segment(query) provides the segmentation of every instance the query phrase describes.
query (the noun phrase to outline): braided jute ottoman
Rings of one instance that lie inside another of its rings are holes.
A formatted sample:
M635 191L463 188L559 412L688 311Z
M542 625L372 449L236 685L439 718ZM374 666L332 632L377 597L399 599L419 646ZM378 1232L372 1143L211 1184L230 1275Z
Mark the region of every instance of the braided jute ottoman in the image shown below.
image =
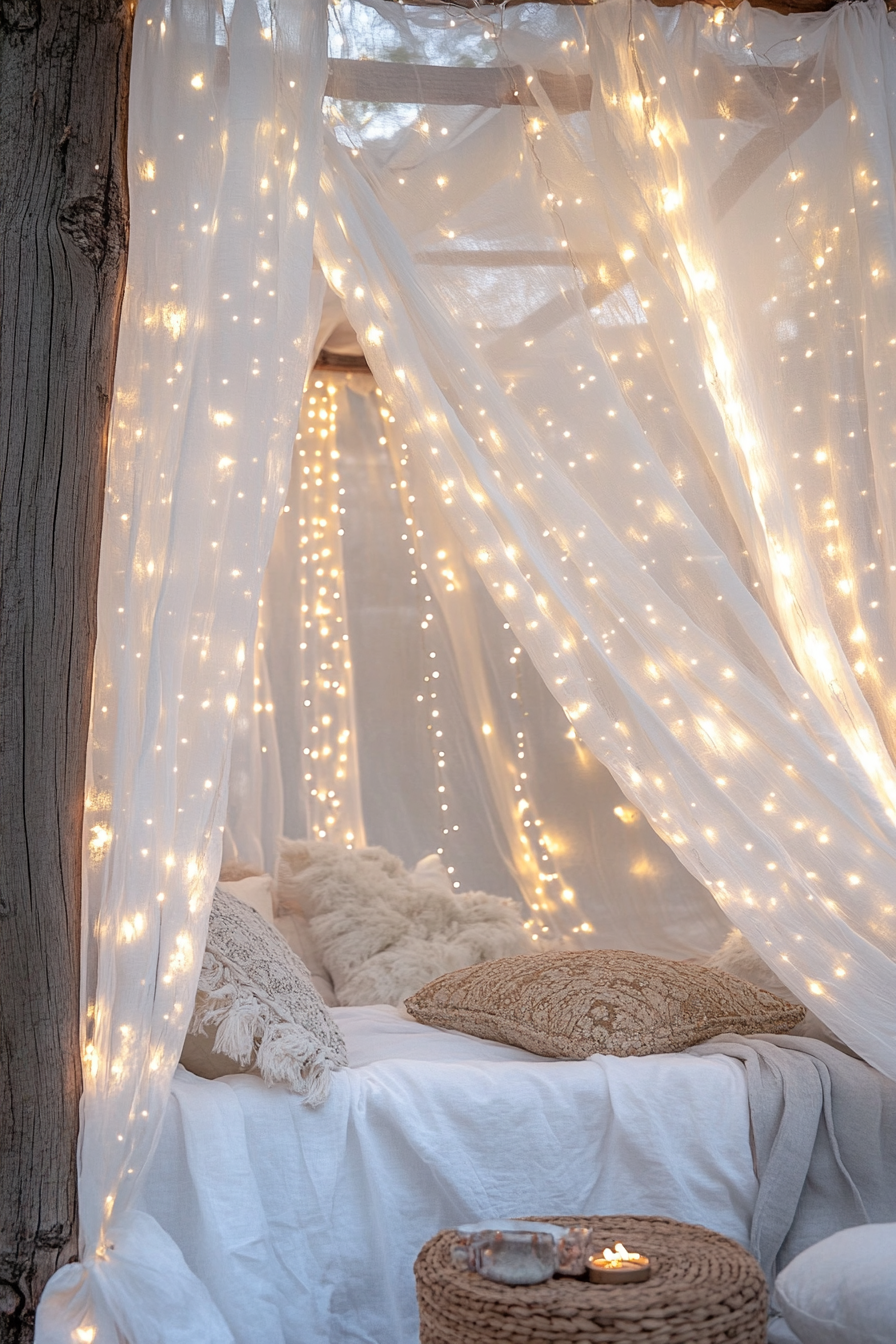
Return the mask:
M648 1282L624 1285L596 1284L562 1276L531 1286L505 1286L451 1264L451 1249L458 1239L454 1231L441 1231L424 1246L414 1264L422 1344L554 1344L690 1344L766 1344L767 1288L759 1263L735 1242L708 1229L663 1218L630 1216L541 1218L536 1221L593 1227L597 1248L619 1241L650 1258L652 1274Z

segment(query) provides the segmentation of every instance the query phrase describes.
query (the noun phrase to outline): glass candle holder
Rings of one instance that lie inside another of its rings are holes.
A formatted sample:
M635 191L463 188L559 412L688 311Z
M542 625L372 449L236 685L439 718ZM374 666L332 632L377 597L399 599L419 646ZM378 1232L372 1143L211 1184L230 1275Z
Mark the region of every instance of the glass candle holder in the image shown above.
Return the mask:
M565 1276L581 1276L586 1273L588 1266L588 1258L592 1250L592 1236L590 1228L573 1226L564 1230L557 1247L557 1274Z
M558 1258L557 1239L548 1233L517 1231L480 1231L471 1235L452 1249L452 1260L458 1267L473 1270L489 1280L510 1285L523 1285L543 1282L552 1277L557 1268Z

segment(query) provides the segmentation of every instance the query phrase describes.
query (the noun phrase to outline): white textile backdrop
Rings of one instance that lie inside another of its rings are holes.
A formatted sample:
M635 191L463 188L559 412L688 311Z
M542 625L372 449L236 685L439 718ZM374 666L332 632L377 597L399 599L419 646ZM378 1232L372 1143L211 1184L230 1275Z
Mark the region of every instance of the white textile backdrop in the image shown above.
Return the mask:
M893 34L883 3L848 5L796 20L749 9L653 8L643 0L608 0L587 10L549 5L482 12L345 0L333 10L326 155L315 244L416 463L425 464L457 537L579 735L785 981L867 1060L896 1075L895 768L888 746L896 687L893 373L896 336L896 205L893 178L896 72Z
M79 1189L81 1260L56 1272L38 1308L37 1337L41 1344L227 1343L231 1332L169 1237L146 1215L133 1210L134 1190L156 1143L194 999L212 890L220 862L230 736L243 664L253 645L262 577L286 486L300 396L318 316L309 299L326 39L324 4L295 4L262 20L252 0L229 5L227 26L211 4L180 0L142 0L136 20L130 108L131 233L127 285L118 356L100 582L85 862L84 1076Z

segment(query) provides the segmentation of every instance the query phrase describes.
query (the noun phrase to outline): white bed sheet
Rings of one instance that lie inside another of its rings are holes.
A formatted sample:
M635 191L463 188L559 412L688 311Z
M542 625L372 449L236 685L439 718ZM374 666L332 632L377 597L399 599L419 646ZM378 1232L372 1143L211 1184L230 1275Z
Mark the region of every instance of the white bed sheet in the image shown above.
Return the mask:
M517 1049L422 1026L383 1006L333 1010L347 1040L351 1067L334 1076L330 1099L313 1111L281 1087L269 1089L255 1076L237 1076L209 1082L178 1069L162 1137L143 1188L142 1205L169 1231L221 1310L239 1344L417 1344L417 1316L412 1265L419 1247L439 1229L488 1216L636 1213L665 1215L710 1226L746 1245L757 1188L751 1156L744 1066L725 1056L664 1055L625 1059L598 1056L584 1062L550 1061Z

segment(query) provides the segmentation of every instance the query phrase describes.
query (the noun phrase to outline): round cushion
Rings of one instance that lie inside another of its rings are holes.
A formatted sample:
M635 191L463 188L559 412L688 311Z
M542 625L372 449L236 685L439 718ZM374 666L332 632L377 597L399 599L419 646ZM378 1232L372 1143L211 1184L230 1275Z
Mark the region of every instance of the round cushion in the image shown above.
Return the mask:
M625 1285L592 1283L569 1277L555 1277L542 1284L509 1287L452 1264L451 1251L458 1239L454 1231L442 1231L425 1245L415 1263L421 1344L609 1344L742 1344L766 1344L767 1292L764 1277L756 1260L738 1244L705 1228L661 1218L628 1216L547 1218L537 1221L593 1227L599 1247L621 1240L629 1249L650 1256L652 1272L650 1281Z
M896 1223L859 1226L841 1231L798 1254L779 1275L776 1282L776 1297L788 1325L802 1344L892 1344L896 1337Z

